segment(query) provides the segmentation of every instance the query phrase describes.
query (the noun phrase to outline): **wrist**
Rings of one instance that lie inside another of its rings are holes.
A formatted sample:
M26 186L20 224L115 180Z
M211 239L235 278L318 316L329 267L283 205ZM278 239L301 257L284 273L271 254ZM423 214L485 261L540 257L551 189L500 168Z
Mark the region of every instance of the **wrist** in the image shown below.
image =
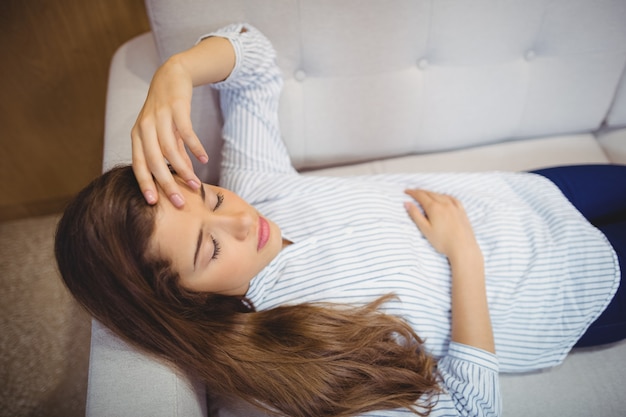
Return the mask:
M159 69L159 72L169 75L167 76L169 77L186 78L191 80L191 75L188 71L186 66L183 61L184 61L184 52L180 52L171 56L163 63Z
M234 48L228 39L216 36L212 36L202 40L192 48L172 56L168 61L172 60L171 65L178 65L190 78L194 86L216 83L223 81L229 76L235 66L236 58Z
M461 264L462 265L483 265L484 262L482 252L478 244L474 240L474 242L464 245L458 245L446 255L451 265Z

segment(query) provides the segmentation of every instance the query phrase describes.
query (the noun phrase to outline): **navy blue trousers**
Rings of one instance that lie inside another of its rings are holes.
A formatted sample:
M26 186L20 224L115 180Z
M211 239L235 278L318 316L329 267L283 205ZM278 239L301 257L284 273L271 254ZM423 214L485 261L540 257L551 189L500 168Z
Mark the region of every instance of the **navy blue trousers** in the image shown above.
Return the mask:
M626 338L626 290L623 281L623 277L626 271L626 165L582 165L550 168L534 171L552 181L578 210L586 217L588 221L602 231L610 242L618 256L621 271L622 281L615 296L607 308L589 328L577 343L575 347L585 347L615 342Z

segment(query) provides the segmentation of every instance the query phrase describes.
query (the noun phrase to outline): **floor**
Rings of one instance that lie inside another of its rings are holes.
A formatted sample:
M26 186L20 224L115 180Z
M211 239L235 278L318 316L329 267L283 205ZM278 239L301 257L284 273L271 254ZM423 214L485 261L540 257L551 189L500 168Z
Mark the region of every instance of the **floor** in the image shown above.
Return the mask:
M56 269L53 252L53 238L58 215L47 216L0 223L0 323L0 379L2 386L0 393L0 417L24 417L28 416L65 417L84 416L89 352L90 322L89 316L75 303L65 288Z

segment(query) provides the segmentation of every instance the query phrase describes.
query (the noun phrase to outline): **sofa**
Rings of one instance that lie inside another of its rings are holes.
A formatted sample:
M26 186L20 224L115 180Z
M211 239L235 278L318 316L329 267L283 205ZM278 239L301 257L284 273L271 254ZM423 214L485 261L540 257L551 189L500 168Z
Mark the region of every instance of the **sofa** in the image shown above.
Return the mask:
M528 170L552 165L588 163L626 163L626 0L265 0L261 1L229 0L145 0L152 30L120 46L111 63L107 100L103 169L131 161L130 132L156 67L169 56L192 45L199 36L233 22L248 22L263 31L275 46L285 81L280 107L280 121L284 139L296 167L308 175L344 175L390 172L441 171ZM92 327L87 410L87 417L136 416L263 416L238 401L214 397L199 383L125 343L94 319ZM574 350L561 366L541 372L501 376L504 416L626 416L625 382L626 341L606 346ZM196 165L196 171L203 180L216 183L220 148L220 117L217 92L207 87L195 89L191 119L212 160L207 166Z

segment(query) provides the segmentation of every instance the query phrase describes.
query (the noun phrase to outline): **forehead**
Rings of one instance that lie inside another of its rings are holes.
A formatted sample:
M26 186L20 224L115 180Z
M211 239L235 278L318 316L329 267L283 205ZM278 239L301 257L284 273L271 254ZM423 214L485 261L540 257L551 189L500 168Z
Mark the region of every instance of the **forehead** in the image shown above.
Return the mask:
M162 207L160 200L156 206L153 232L149 240L147 250L147 254L150 259L161 261L166 261L170 263L173 263L172 255L169 250L168 246L163 243L167 241L167 235L169 235L167 226L170 222Z
M195 224L193 213L193 203L192 199L194 194L199 193L199 191L194 192L185 185L179 177L175 177L180 186L179 188L185 199L185 205L181 208L175 207L171 202L163 189L159 186L159 199L155 207L155 211L154 230L149 242L148 251L149 254L159 260L169 261L175 270L179 271L186 253L192 250L192 245L197 236L199 226Z

